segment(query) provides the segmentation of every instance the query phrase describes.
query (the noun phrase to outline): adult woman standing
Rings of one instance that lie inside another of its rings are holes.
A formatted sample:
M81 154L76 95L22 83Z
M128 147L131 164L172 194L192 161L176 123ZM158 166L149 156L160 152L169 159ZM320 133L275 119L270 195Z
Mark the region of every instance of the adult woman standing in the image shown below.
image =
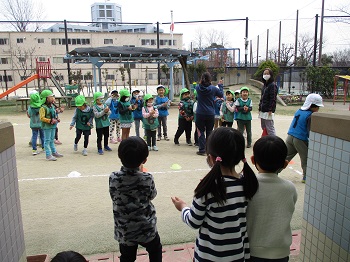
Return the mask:
M206 137L208 137L212 131L214 126L215 112L214 101L215 97L223 97L223 93L220 89L216 87L211 84L211 75L206 71L201 77L200 83L196 86L197 98L196 121L196 125L198 134L198 138L199 150L197 153L199 155L206 155L205 152Z
M262 75L264 85L261 92L261 98L259 104L259 117L261 120L261 128L264 130L265 129L268 135L276 135L274 124L274 115L276 107L277 92L277 87L274 81L273 71L269 68L266 68L263 72L263 77Z

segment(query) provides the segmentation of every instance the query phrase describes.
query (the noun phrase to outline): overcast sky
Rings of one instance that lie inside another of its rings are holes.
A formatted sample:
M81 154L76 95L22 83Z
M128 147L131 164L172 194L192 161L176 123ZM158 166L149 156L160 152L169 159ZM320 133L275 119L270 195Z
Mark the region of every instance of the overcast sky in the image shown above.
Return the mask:
M224 32L229 38L227 47L240 48L243 55L244 53L245 21L176 25L176 22L228 19L244 19L248 16L249 22L248 38L253 41L253 52L256 53L257 38L259 34L260 41L259 50L260 54L265 52L267 28L269 31L269 47L277 47L278 43L279 22L282 21L282 43L294 44L296 11L299 10L299 35L304 33L314 36L315 14L321 15L322 0L295 0L291 1L271 0L222 1L220 0L212 1L203 0L199 1L181 0L168 1L164 0L112 0L106 2L113 2L122 6L122 16L123 22L136 22L165 23L171 21L170 9L173 11L175 26L174 33L184 33L184 48L189 48L192 40L194 43L196 32L200 29L206 32L212 29ZM34 0L42 3L46 14L45 20L91 21L90 7L92 3L106 1L82 0ZM325 39L324 52L329 52L339 49L350 48L350 24L336 23L324 23L324 35ZM325 15L336 15L338 14L328 10L341 6L347 6L350 11L349 0L325 0ZM163 25L164 32L169 32L169 25Z

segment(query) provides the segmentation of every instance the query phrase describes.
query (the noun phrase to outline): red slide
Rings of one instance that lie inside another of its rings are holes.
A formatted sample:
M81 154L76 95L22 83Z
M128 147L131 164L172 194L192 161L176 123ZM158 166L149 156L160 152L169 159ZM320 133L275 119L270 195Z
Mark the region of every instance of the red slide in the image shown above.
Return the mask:
M1 99L11 93L15 91L21 87L34 80L39 78L39 75L38 74L34 74L23 81L14 86L6 91L0 94L0 99Z

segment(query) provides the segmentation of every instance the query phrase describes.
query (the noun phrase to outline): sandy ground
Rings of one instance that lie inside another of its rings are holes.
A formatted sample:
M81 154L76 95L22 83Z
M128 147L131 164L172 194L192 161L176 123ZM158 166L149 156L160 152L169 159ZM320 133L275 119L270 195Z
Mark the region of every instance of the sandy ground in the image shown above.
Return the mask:
M1 120L9 121L13 123L15 131L17 163L26 249L27 255L45 253L51 256L62 250L74 250L86 255L98 253L111 252L118 250L117 242L113 238L113 228L112 205L108 191L108 177L111 172L120 169L121 163L117 156L118 144L110 145L113 150L102 155L97 154L95 129L92 133L88 149L89 155L83 157L81 153L83 140L80 141L78 153L73 151L74 129L69 131L69 126L74 110L66 110L61 116L61 122L59 126L59 138L63 144L58 146L58 152L63 153L64 157L55 162L46 162L44 153L32 157L31 149L28 145L31 135L28 118L22 113L10 117L0 116ZM181 221L180 214L172 205L170 196L178 196L191 203L194 189L200 180L209 170L204 157L195 154L197 148L185 145L184 133L180 140L180 146L175 146L172 140L177 128L177 108L172 106L168 120L168 131L171 141L158 141L159 152L151 151L145 168L154 175L158 194L154 201L157 211L159 233L163 244L173 244L194 241L197 232L189 228ZM292 223L293 230L301 228L304 191L304 186L301 182L301 171L299 157L295 157L294 164L289 165L280 175L285 178L294 182L299 195ZM275 122L277 133L284 140L293 116L277 115ZM253 142L257 140L261 134L260 123L255 110L252 123ZM252 154L252 148L246 150L247 160ZM173 164L178 164L181 168L177 170L172 169ZM131 129L131 135L135 135L135 130Z

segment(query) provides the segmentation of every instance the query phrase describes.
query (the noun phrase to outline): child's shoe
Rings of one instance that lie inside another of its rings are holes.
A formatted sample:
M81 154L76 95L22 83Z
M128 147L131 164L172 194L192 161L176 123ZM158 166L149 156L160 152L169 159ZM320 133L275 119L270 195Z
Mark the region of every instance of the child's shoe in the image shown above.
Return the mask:
M104 149L106 151L112 151L112 150L109 146L105 146Z
M55 139L54 142L54 144L61 145L63 143L61 142L60 141Z
M102 149L98 149L98 153L99 155L103 155L104 153Z
M148 150L151 151L151 147L149 146L148 145Z
M164 136L164 140L169 141L170 139L166 136Z
M57 152L51 154L55 157L63 157L63 155Z
M174 144L180 146L178 139L175 139L174 137Z
M186 142L188 146L192 146L193 145L191 141L192 140L189 140Z
M153 146L153 151L158 151L158 150L157 146Z
M85 147L82 151L82 155L85 156L87 156L88 155L87 150Z
M46 160L49 161L55 161L58 159L51 155L48 156L46 156Z
M78 144L74 144L74 151L78 151Z
M113 138L114 139L110 139L110 143L113 144L117 144L119 142Z
M33 150L32 153L33 156L40 154L40 152L36 150Z
M160 141L161 139L160 135L159 137L158 135L157 141Z
M122 141L120 137L118 137L117 140L117 142L121 142Z

